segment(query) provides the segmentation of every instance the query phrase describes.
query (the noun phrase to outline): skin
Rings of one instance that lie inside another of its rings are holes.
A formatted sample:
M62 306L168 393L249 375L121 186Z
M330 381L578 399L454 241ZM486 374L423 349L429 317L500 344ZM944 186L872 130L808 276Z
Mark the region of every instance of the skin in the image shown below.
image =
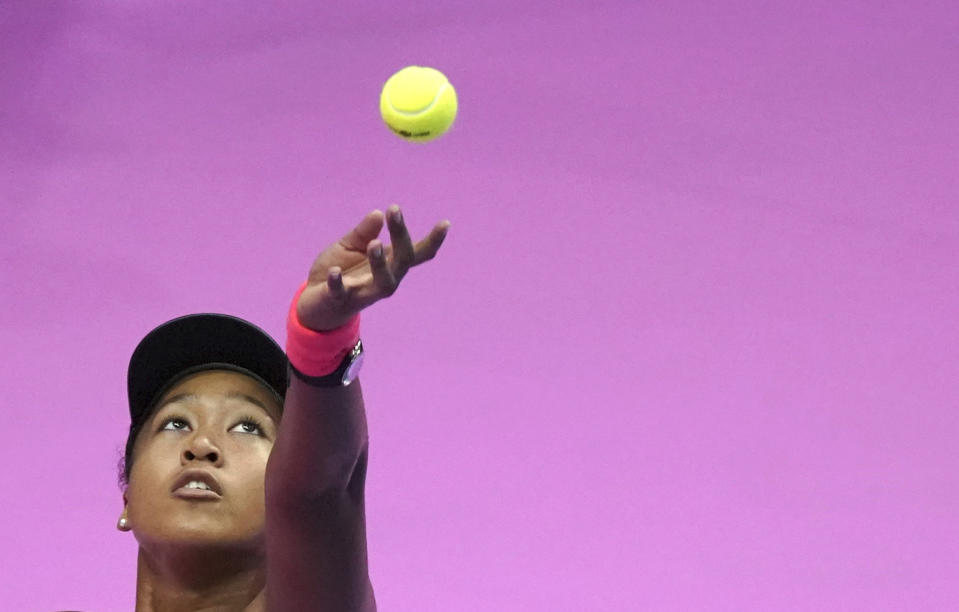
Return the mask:
M130 486L124 496L124 515L140 546L138 557L137 610L186 610L190 609L263 610L265 579L265 522L264 479L267 462L278 432L281 411L271 392L255 380L240 373L224 370L211 370L195 374L180 381L160 398L159 406L135 442ZM215 502L185 500L172 495L171 486L183 470L197 468L212 472L223 488L222 499ZM184 399L163 405L166 400L182 393L197 394L196 399ZM265 408L228 394L241 392L259 401ZM249 415L262 423L262 430L242 420Z
M134 460L128 488L123 496L122 531L132 531L139 543L136 612L156 612L169 610L254 611L289 609L291 602L310 597L310 610L361 596L364 610L376 610L372 592L357 594L343 580L321 585L311 578L309 594L286 575L277 578L267 594L267 543L275 563L289 560L315 577L319 569L338 562L347 573L356 567L356 559L340 555L365 555L365 548L345 552L311 544L316 534L299 533L303 526L277 510L269 531L266 527L265 486L268 460L276 440L286 443L283 454L278 451L270 482L302 482L301 474L313 474L326 458L316 456L323 431L366 430L359 381L339 389L315 389L295 381L286 395L310 397L307 403L325 406L328 421L319 430L307 414L291 413L287 429L280 428L280 409L272 393L251 377L230 370L208 370L183 379L165 393L156 412L134 441ZM450 222L438 222L424 239L413 244L398 206L393 205L387 215L375 209L341 239L324 249L311 265L306 286L295 308L302 325L320 332L340 327L363 309L394 294L409 269L434 258L445 238ZM181 471L195 467L213 472L223 489L223 498L217 502L191 501L172 496L171 487ZM314 482L303 493L329 489L331 483L350 482L350 473L334 475L329 482ZM239 422L251 414L265 425L259 433ZM163 401L185 392L198 396L163 406ZM378 238L386 220L392 245L384 245ZM231 393L246 393L263 405L228 397ZM347 524L363 524L347 516L337 517ZM362 422L338 421L334 418L360 418ZM174 414L184 420L166 422Z

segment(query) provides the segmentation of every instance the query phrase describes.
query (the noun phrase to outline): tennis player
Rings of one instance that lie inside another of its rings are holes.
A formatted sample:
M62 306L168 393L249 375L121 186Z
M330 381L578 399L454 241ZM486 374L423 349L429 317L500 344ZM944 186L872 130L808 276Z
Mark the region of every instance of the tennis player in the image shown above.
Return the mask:
M323 250L314 261L306 280L296 291L288 313L285 352L266 332L246 321L226 314L200 313L172 319L149 332L134 350L127 373L131 423L120 475L124 506L117 529L131 532L138 542L136 612L198 611L341 612L377 609L368 570L364 497L369 444L365 411L358 375L364 356L360 332L360 311L394 294L409 269L434 258L447 234L449 221L437 223L427 237L414 246L397 205L386 211L374 210L340 240ZM392 245L384 246L377 237L386 221Z

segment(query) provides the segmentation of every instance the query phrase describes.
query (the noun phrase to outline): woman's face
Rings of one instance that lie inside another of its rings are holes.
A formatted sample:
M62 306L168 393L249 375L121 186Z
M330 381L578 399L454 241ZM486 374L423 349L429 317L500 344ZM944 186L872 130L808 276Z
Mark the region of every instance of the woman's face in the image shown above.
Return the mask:
M262 548L265 519L264 479L267 462L276 437L281 413L273 394L254 379L237 372L226 370L208 370L183 378L162 396L153 414L144 424L134 444L134 460L125 497L127 519L141 547L152 543L196 545L213 544L230 547ZM172 489L184 470L201 469L214 476L222 490L221 498L213 500L186 499L175 495Z

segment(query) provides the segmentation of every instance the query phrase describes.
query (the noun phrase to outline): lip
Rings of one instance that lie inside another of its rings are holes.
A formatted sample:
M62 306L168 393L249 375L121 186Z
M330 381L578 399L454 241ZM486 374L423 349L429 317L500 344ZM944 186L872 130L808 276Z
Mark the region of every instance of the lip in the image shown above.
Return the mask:
M197 500L217 500L222 497L214 491L199 489L192 489L185 487L181 487L173 492L174 496L186 499Z
M176 496L189 499L218 499L222 497L222 488L217 480L211 473L198 469L192 469L182 472L173 485L171 491ZM190 481L196 481L204 483L211 488L210 490L185 488Z

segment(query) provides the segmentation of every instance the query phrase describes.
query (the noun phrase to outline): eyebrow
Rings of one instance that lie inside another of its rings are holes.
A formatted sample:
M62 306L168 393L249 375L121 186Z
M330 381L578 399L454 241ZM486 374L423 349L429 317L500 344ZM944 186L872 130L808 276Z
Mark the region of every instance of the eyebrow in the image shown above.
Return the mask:
M258 406L272 419L272 415L268 408L260 400L245 393L237 391L232 391L226 394L226 397L232 399L241 399ZM168 404L188 400L198 400L198 395L194 393L179 393L167 399L157 407L157 412Z

